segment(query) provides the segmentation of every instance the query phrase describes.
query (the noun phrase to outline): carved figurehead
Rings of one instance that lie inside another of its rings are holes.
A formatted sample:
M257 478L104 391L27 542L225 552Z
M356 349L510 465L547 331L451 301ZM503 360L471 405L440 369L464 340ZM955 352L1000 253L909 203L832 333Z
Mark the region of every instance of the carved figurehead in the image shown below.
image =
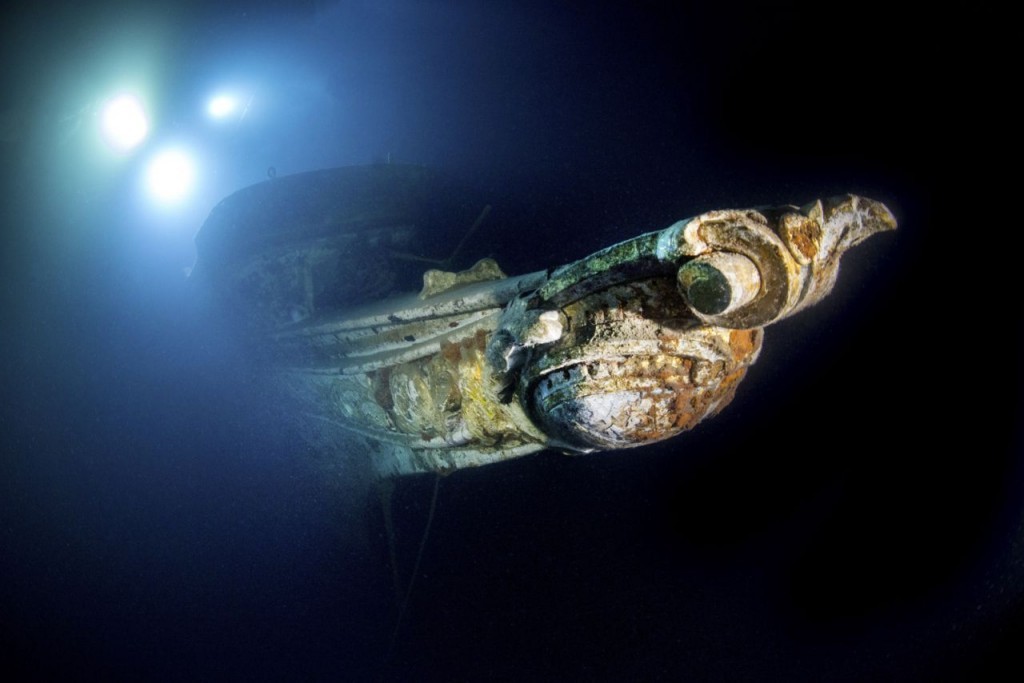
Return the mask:
M199 262L214 288L232 309L249 312L250 331L272 350L273 369L305 435L323 451L367 452L377 472L384 476L429 471L443 472L498 461L549 448L577 453L639 446L676 436L725 407L761 348L764 327L812 305L832 291L843 252L875 233L896 228L895 218L882 203L850 195L817 201L801 207L712 211L639 236L555 269L508 278L489 258L462 273L428 270L421 294L386 298L361 306L344 306L357 296L339 290L394 279L386 272L409 270L408 250L414 242L420 207L408 198L430 196L430 176L421 168L390 165L336 170L332 220L318 222L286 216L267 223L235 248L222 217L229 212L216 208L197 239ZM260 195L250 188L251 196L226 200L242 214Z

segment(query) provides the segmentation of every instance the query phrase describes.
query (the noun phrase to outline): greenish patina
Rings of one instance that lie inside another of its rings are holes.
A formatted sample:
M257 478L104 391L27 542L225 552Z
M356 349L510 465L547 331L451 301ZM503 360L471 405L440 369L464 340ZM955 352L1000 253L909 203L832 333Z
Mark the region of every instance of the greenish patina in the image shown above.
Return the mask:
M832 291L842 253L873 234L896 227L892 214L880 203L848 194L797 207L710 211L614 245L561 267L507 278L492 260L462 272L430 271L420 294L388 295L411 269L417 244L434 241L436 226L476 225L487 215L422 168L386 165L327 171L277 180L239 192L217 207L199 235L197 275L230 310L241 313L249 337L268 354L269 366L301 434L329 457L364 457L381 476L430 471L442 472L509 459L547 448L576 453L638 446L672 437L723 409L761 349L765 327L811 306Z

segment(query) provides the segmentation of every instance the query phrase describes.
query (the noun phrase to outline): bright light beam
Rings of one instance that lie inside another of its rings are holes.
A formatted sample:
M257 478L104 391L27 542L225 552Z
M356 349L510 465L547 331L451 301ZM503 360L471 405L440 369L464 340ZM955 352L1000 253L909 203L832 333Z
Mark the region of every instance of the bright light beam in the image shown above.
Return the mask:
M148 167L146 177L149 193L160 203L166 205L175 204L187 197L193 187L195 180L195 163L191 156L181 149L174 148L163 151L153 158Z
M129 94L124 94L113 98L105 103L102 111L101 126L101 134L106 143L114 150L120 152L127 152L142 142L147 136L149 129L149 124L142 103L136 96Z

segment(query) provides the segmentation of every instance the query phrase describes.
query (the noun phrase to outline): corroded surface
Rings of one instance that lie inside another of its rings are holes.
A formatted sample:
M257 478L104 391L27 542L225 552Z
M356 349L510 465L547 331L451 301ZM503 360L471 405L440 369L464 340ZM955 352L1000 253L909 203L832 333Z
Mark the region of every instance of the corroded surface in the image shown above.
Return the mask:
M721 409L731 399L735 386L760 351L761 330L736 330L700 325L689 312L669 277L619 285L591 295L566 307L570 331L531 365L521 380L523 393L546 432L570 450L596 450L636 446L668 438L696 425L699 421Z
M369 454L379 475L451 470L497 461L548 448L577 452L635 447L673 437L726 407L761 348L764 327L812 305L832 291L843 252L876 232L895 228L895 219L881 203L848 195L799 207L713 211L626 241L554 270L506 278L491 260L462 273L430 273L422 293L347 310L317 305L317 263L337 261L328 234L310 239L307 226L293 243L273 239L274 245L225 256L229 292L252 280L257 305L273 312L264 317L273 324L261 337L273 353L283 394L291 399L302 433L322 451ZM365 265L372 264L372 244L363 233ZM397 239L403 233L392 226L386 239Z
M423 285L420 295L421 300L467 284L486 281L503 279L507 276L493 259L486 258L480 260L469 269L458 272L453 272L436 269L427 270L423 276Z

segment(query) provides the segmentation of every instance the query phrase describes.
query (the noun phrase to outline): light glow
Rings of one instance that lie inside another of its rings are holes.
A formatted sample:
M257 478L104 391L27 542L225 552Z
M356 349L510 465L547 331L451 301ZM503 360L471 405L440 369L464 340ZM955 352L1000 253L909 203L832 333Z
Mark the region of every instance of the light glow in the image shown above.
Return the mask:
M213 118L218 119L223 119L231 115L237 111L238 107L238 100L233 96L226 94L220 94L210 99L207 109L209 115Z
M149 131L149 123L143 105L137 96L129 94L122 94L107 101L102 109L101 130L104 141L114 150L120 152L127 152L139 145L146 137Z
M195 180L195 164L191 155L181 149L172 148L163 151L153 158L149 165L146 176L148 189L151 195L159 202L163 204L174 204L179 202L191 193Z

